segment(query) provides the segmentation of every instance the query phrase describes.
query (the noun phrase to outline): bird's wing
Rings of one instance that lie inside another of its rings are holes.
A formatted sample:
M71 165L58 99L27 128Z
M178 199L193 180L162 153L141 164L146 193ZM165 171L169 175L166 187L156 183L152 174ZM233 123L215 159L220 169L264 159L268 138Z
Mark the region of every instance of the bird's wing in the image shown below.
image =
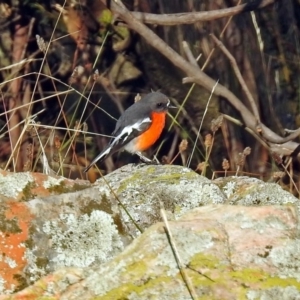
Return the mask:
M149 117L145 117L147 118L140 119L133 123L122 128L116 128L112 135L114 136L111 141L109 145L109 147L114 148L114 152L117 151L123 147L127 144L132 140L140 135L147 130L150 126L152 122L152 121Z
M110 142L104 150L91 162L89 166L84 169L84 172L86 172L97 162L103 161L106 158L121 149L132 140L140 135L150 127L152 120L148 117L138 120L130 125L129 126L128 121L126 126L121 128L118 123L114 132L112 133L113 137Z

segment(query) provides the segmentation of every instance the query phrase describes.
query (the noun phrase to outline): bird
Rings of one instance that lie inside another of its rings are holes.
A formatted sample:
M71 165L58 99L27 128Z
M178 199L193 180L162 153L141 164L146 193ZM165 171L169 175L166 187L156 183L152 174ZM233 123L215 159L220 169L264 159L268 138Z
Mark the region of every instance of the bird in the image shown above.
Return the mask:
M151 163L152 161L141 153L151 147L159 138L164 128L166 116L169 108L177 108L170 105L170 101L167 96L160 92L150 92L123 112L117 122L110 141L100 154L95 157L92 161L83 171L87 172L95 163L103 161L108 157L118 151L125 150L130 153L137 154L141 160L147 163Z

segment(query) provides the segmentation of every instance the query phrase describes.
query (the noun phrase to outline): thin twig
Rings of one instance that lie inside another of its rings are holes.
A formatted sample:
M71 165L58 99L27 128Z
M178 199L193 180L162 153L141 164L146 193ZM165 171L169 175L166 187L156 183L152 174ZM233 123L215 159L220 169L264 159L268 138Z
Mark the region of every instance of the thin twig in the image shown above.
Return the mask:
M292 185L294 186L296 191L297 191L298 195L300 195L300 192L295 182L294 181L292 173L293 172L293 168L291 166L292 158L290 157L288 162L286 166L283 164L280 165L282 166L289 177L290 179L290 191L292 194ZM290 168L291 172L288 171L288 167L290 166Z
M36 116L46 110L44 109L42 109L42 110L31 116L30 119L24 119L17 124L15 124L15 127L18 126L20 126L20 124L25 123L24 128L23 128L21 133L17 141L17 144L19 144L22 138L22 137L26 131L27 128L29 124ZM10 157L7 162L4 169L6 170L9 164L13 158L14 153L17 149L16 148L12 148L12 152ZM14 127L13 127L9 129L11 130L14 129Z
M255 117L259 126L260 120L259 112L257 106L257 105L245 82L239 69L235 59L221 41L213 34L211 34L211 36L216 44L221 50L229 60L235 73L238 80L250 104Z
M181 275L185 283L189 293L192 299L194 300L198 299L198 297L190 278L187 274L185 268L185 267L181 260L179 253L177 249L176 244L169 225L165 211L163 207L163 204L160 200L160 211L163 221L165 225L165 231L167 235L172 251L173 252Z
M134 225L138 230L141 233L143 233L143 231L142 229L136 222L130 214L126 207L119 198L106 179L105 176L104 177L102 173L99 169L99 172L106 185L107 185L109 189L114 196L117 201L124 210L127 215L131 221L132 221Z
M193 149L192 151L188 162L187 165L189 167L195 150L196 146L198 140L200 135L200 131L202 127L205 116L208 110L208 107L213 94L214 94L215 88L217 87L218 83L218 81L217 81L214 86L212 90L209 98L207 102L203 116L201 120L197 134L197 136L194 143Z

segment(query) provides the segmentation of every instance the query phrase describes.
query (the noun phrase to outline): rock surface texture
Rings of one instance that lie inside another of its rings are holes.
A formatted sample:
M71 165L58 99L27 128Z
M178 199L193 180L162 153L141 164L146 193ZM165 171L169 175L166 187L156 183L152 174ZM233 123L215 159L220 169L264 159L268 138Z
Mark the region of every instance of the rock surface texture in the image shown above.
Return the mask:
M300 299L300 277L299 200L277 185L246 177L228 177L211 181L184 167L170 166L128 165L102 178L92 185L84 181L75 181L29 173L0 173L0 287L1 299L154 299L193 299L191 295L197 295L198 299ZM161 213L162 206L166 214L170 231L166 233L166 224L162 222ZM182 268L180 272L174 252L178 253ZM173 238L171 243L169 238L170 232Z

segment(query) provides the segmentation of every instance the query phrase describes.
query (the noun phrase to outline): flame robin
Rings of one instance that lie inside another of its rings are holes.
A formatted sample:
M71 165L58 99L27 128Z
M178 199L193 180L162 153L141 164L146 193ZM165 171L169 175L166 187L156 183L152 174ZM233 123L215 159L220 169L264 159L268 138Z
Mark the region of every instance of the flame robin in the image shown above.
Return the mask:
M104 150L97 156L94 159L84 170L86 173L97 161L101 162L109 156L118 151L123 149L131 153L137 154L144 162L151 162L151 160L143 156L141 152L146 150L154 144L160 136L164 127L166 115L168 111L168 108L174 108L170 105L170 101L167 96L159 92L151 92L128 108L121 116L117 122L114 132L112 134L112 138Z

